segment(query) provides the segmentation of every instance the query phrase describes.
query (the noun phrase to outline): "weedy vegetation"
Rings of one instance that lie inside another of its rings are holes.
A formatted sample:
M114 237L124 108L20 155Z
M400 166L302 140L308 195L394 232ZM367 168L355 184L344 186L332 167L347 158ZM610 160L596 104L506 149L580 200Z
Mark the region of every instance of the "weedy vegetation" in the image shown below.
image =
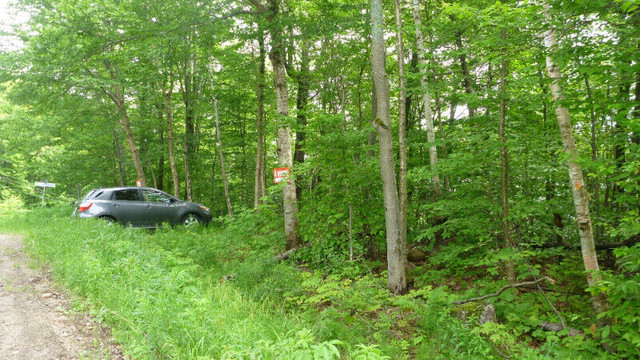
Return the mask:
M69 218L68 209L59 207L0 215L0 228L4 232L23 232L29 253L50 265L55 279L74 295L76 311L89 311L95 320L108 325L127 354L136 359L471 359L633 358L638 354L638 247L619 249L617 253L625 274L607 276L601 287L590 290L606 292L612 302L607 315L614 321L601 331L592 330L595 319L589 318L589 300L573 275L559 271L562 263L547 270L559 283L545 293L549 302L535 289L511 289L490 300L495 306L498 321L478 325L478 315L485 303L452 306L452 301L488 292L505 284L491 276L491 261L460 244L441 249L426 263L411 269L414 280L413 289L404 295L392 296L385 287L385 274L380 261L345 261L331 269L315 267L301 254L285 261L274 259L279 250L276 215L264 207L260 213L246 212L220 226L140 230ZM558 321L549 304L555 304L568 324L582 333L570 337L568 329L557 332L544 331L539 325L544 321ZM600 344L602 338L612 338L616 353L607 353ZM581 260L577 254L564 260L569 262Z

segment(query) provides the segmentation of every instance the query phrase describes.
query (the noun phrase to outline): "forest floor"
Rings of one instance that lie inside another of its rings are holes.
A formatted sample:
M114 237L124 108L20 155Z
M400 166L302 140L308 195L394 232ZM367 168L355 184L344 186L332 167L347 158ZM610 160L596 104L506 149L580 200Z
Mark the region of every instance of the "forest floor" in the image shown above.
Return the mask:
M47 267L39 269L34 261L24 252L21 236L0 234L0 359L6 360L39 359L45 360L98 359L124 359L122 352L114 343L109 330L96 323L89 314L72 310L70 299L58 289L51 280L51 275Z

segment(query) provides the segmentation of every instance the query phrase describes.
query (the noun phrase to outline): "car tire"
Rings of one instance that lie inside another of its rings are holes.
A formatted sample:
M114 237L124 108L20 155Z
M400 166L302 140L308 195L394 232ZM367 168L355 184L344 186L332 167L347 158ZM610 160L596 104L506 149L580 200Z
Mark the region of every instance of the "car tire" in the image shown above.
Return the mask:
M183 225L187 227L193 225L198 224L202 221L199 216L193 213L188 213L182 218L181 223Z
M115 223L116 223L116 219L110 216L101 216L100 219L106 221L107 223L107 225L111 225Z

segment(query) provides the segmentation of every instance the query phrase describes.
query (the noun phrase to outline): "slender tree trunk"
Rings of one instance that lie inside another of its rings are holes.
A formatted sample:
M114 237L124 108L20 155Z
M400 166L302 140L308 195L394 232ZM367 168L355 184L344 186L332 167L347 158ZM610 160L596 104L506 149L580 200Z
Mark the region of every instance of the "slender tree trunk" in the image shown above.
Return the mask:
M152 162L147 149L144 147L142 147L143 153L147 161L147 165L151 174L151 177L153 182L153 186L154 188L158 188L157 180Z
M284 167L293 168L293 157L291 143L290 129L287 118L289 115L289 99L284 58L284 46L282 36L282 30L278 23L277 19L279 10L279 0L269 0L269 10L267 18L271 25L271 32L273 44L270 56L274 74L274 83L276 95L276 106L279 117L279 125L277 135L277 145L278 163L280 167ZM298 236L298 210L296 194L295 177L293 173L283 187L283 201L286 243L286 249L297 248L300 244Z
M224 189L224 193L227 207L228 215L232 217L233 215L233 208L231 202L229 190L228 178L227 174L226 169L222 144L218 109L217 104L217 99L215 95L215 90L213 82L213 73L211 73L211 88L212 94L211 94L214 106L214 114L216 130L216 137L217 141L216 145L218 150L220 163L221 175L223 183Z
M134 162L134 166L136 170L138 178L143 186L146 186L146 178L142 164L137 146L136 146L127 111L124 105L124 100L121 100L119 108L121 115L120 122L124 129L127 143Z
M402 243L406 245L407 218L407 200L408 196L407 183L407 149L406 126L407 121L406 100L406 80L405 73L403 36L401 0L394 0L396 31L398 58L399 95L398 98L398 124L399 158L399 203L400 231L402 238Z
M120 114L119 122L125 130L125 136L138 178L141 182L142 186L146 186L146 179L144 171L137 146L136 146L127 111L124 96L119 85L116 84L119 78L118 69L111 66L109 61L105 59L104 64L112 79L115 83L112 90L103 89L104 93L110 98L115 105Z
M164 184L165 164L164 141L164 130L161 128L159 132L159 144L160 142L162 148L161 149L160 156L159 156L157 168L158 168L158 189L164 191Z
M415 25L418 61L421 76L420 78L423 104L424 106L427 137L429 144L430 163L432 174L432 184L435 197L437 199L441 197L441 187L439 175L437 171L437 147L433 144L435 140L434 126L431 105L431 97L428 84L427 63L425 58L426 50L424 43L424 37L422 33L422 22L420 14L420 0L413 0L413 17Z
M195 151L195 99L197 95L197 91L194 76L195 78L196 57L191 53L185 63L184 78L184 82L182 88L183 98L185 106L185 121L184 148L183 157L185 173L185 183L186 197L188 201L192 201L193 197L192 191L191 166L191 160Z
M462 30L457 30L455 33L455 40L456 44L459 54L458 58L463 78L463 85L465 92L469 96L473 94L473 83L469 69L468 64L466 53L463 48L463 42L462 37L463 33ZM467 101L467 105L470 117L475 117L476 107L470 105ZM458 21L454 15L451 16L452 21Z
M598 160L597 143L597 119L595 111L595 103L587 73L584 74L585 82L585 86L590 106L590 117L591 129L590 127L591 135L590 143L591 149L591 158L594 163ZM597 215L598 210L600 207L600 185L597 177L593 173L592 187L591 185L593 196L594 211ZM600 238L601 228L596 225L594 228L594 237L596 241Z
M114 140L115 151L117 159L117 163L119 172L119 185L124 186L126 182L126 172L124 160L124 153L122 145L118 135L118 131L116 130L116 126L112 127L112 132Z
M555 30L551 29L545 35L545 45L549 51L546 57L547 72L551 81L550 88L556 108L557 117L564 150L567 155L567 162L580 238L583 259L585 267L588 286L594 286L601 280L601 276L595 249L591 216L589 210L589 202L581 166L578 162L578 154L568 109L562 103L564 96L560 84L562 76L560 69L551 57L557 50L557 39ZM607 310L607 302L605 297L600 294L592 296L592 304L597 314ZM545 3L545 15L549 24L551 21L548 3Z
M173 196L180 197L180 182L176 163L174 142L173 121L172 96L173 92L173 78L171 75L169 86L166 92L164 92L165 102L165 109L167 120L167 143L169 155L170 168L172 176L173 190Z
M296 136L294 156L294 163L296 168L304 162L305 154L304 148L306 139L307 111L307 106L309 98L309 44L305 41L303 41L300 54L301 63L300 65L300 69L297 74L297 79L298 89L296 106L297 110L297 117ZM297 183L296 190L296 195L297 199L300 199L302 194L302 184Z
M510 249L514 247L513 241L511 235L511 223L509 217L509 199L508 184L509 174L508 170L509 166L509 162L508 149L506 139L506 110L507 88L508 62L506 58L507 52L504 48L502 53L503 59L501 64L500 83L500 113L499 136L499 140L501 144L501 193L502 219L503 235L505 243L505 248ZM510 283L515 283L516 278L515 271L515 265L513 259L507 260L507 278ZM504 44L507 40L506 30L503 29L501 36Z
M396 294L406 291L405 247L402 242L398 196L395 173L393 142L390 124L390 113L389 86L385 68L386 56L385 52L386 46L384 38L384 24L382 0L371 0L370 4L371 10L371 22L372 46L371 59L373 78L376 90L376 99L378 115L374 120L374 125L378 132L380 147L380 160L385 209L388 271L388 280L387 287Z
M634 92L635 97L635 101L637 105L635 106L633 111L633 115L636 119L640 118L640 72L639 70L636 76L635 93ZM632 142L637 145L640 145L640 129L635 131L632 137ZM640 42L638 45L638 51L640 54Z
M448 155L448 151L446 142L447 138L445 128L442 117L442 108L440 95L438 91L434 92L436 111L436 118L439 125L441 137L443 141L442 148L442 156L446 159ZM447 193L451 191L450 183L450 179L448 175L443 176L444 190Z
M259 47L259 57L258 74L256 90L257 104L257 138L256 161L254 191L254 209L257 209L260 204L260 200L264 195L262 188L264 184L264 153L263 149L264 137L264 130L263 126L264 114L264 99L265 77L265 58L264 35L261 27L259 29L258 37Z

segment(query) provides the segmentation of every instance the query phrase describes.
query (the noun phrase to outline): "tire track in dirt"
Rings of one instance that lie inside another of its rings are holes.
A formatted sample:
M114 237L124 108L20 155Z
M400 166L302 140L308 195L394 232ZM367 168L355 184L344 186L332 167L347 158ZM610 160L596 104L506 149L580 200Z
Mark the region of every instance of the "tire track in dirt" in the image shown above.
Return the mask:
M121 351L114 343L108 330L96 323L86 314L70 311L70 300L51 283L49 270L32 270L29 265L35 263L24 252L21 236L0 234L0 360L30 360L125 359Z

